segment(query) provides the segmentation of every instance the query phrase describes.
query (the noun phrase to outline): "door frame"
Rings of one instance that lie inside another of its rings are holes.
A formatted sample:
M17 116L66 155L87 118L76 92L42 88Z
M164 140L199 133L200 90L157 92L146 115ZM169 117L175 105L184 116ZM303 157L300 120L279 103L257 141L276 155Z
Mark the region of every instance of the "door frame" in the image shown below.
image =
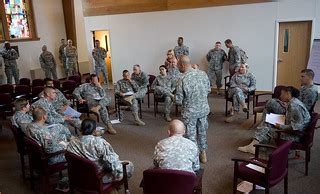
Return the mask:
M275 30L275 36L274 61L273 77L272 92L273 90L277 84L277 76L278 58L278 53L279 35L279 31L280 23L287 22L305 22L310 21L311 23L311 29L310 48L310 52L311 52L313 40L314 40L315 26L315 18L308 17L306 18L286 19L277 19L275 22L276 27Z

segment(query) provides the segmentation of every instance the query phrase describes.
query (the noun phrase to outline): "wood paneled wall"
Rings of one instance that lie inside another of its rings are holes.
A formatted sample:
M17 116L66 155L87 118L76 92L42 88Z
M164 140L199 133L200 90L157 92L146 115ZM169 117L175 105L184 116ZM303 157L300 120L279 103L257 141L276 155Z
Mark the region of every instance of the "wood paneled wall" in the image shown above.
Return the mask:
M67 39L71 39L73 41L73 45L76 46L77 46L76 32L75 15L74 4L74 0L62 0L63 9L64 15L65 24L66 32Z
M84 16L110 15L116 14L133 13L143 12L160 11L172 10L193 8L208 7L214 6L233 5L240 4L259 3L270 2L274 0L82 0L83 6Z

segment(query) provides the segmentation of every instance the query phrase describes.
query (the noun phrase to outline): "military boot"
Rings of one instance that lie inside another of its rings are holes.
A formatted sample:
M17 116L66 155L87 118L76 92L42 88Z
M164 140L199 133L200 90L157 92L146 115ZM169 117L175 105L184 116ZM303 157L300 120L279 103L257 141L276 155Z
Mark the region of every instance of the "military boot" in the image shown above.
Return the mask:
M115 135L117 133L115 129L113 127L111 123L112 122L108 122L106 126L107 126L107 128L106 132L107 132L112 135Z
M138 113L133 113L134 119L135 119L135 123L140 126L144 126L146 124L142 121L141 121L138 115Z
M171 122L172 120L170 116L170 114L165 114L165 119L167 122Z
M98 105L93 107L89 110L92 112L98 115L100 115L99 110L102 108L100 107L102 106Z
M207 161L206 153L205 150L202 150L200 153L199 158L201 163L205 164Z
M133 96L129 96L122 99L124 100L130 104L131 106L132 102L132 100L135 98Z

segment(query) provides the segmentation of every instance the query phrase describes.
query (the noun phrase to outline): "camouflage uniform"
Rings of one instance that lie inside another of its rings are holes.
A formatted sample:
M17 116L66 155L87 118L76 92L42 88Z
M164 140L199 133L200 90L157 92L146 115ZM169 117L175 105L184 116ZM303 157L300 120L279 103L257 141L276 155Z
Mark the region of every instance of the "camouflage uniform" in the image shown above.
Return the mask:
M223 64L224 62L227 58L227 56L224 50L222 49L211 49L206 56L207 60L209 63L208 71L207 72L210 82L211 86L213 86L213 81L215 77L216 80L216 84L217 88L221 88L222 86L222 76Z
M165 114L170 114L172 105L173 105L173 101L172 101L171 97L173 94L174 89L173 85L173 81L169 75L165 76L160 75L156 77L151 86L151 89L154 90L154 94L157 96L162 97L165 99L164 105L165 103Z
M131 84L128 80L120 79L116 84L115 91L115 95L119 96L120 98L120 92L124 93L131 92L135 93L137 92L139 88L138 84L134 81L132 80ZM138 103L138 101L136 97L134 97L131 102L132 102L131 107L131 109L132 113L137 114L138 114L139 110Z
M78 55L76 47L72 46L73 47L67 46L64 49L64 53L66 57L66 68L67 76L71 76L77 74L77 67Z
M183 137L175 136L175 135L162 140L156 145L153 158L153 162L155 167L170 169L180 170L192 172L198 171L200 169L199 158L199 152L198 148L196 144L190 140Z
M62 92L60 90L56 89L55 88L56 94L56 95L55 99L51 102L53 106L56 111L57 112L62 115L64 115L63 106L68 106L70 105L70 101L66 99L66 98ZM43 91L39 94L39 98L45 97L44 96L44 95Z
M309 112L313 111L311 109L318 99L318 87L316 85L312 85L310 86L302 86L300 89L300 94L299 98L304 104L309 111Z
M25 113L21 111L16 111L14 115L12 116L11 121L12 125L14 125L16 127L21 129L23 133L25 133L27 125L33 121L33 117L28 113Z
M109 115L108 116L107 106L110 104L111 100L110 98L106 96L106 92L105 91L102 87L98 87L91 83L84 83L78 87L74 90L73 94L77 100L83 99L87 102L89 109L91 109L99 105L102 107L99 110L99 112L100 116L104 124L106 124L110 122Z
M178 81L181 75L181 74L177 66L177 61L175 58L173 61L169 61L168 58L164 63L167 68L168 74L171 78L173 81L173 86L176 87Z
M239 47L238 46L234 46L230 48L228 53L229 69L230 75L232 75L239 69L241 61L241 51Z
M103 169L110 172L103 177L103 182L106 183L122 178L123 174L121 161L119 160L119 156L115 153L112 147L106 140L99 136L87 135L75 138L70 141L67 148L67 151L75 154L95 162L99 170L99 171ZM130 163L127 167L128 178L132 176L134 169L133 163L129 161L126 161Z
M31 138L37 141L44 149L46 153L53 153L67 149L62 145L58 143L62 141L67 142L71 137L71 135L68 129L61 125L60 124L52 126L49 126L45 124L43 125L39 123L35 122L34 123L30 123L27 127L26 131L26 135ZM65 154L61 154L56 156L49 158L48 164L53 164L66 161L64 155Z
M7 78L7 82L8 84L12 84L12 77L13 75L16 84L19 84L19 69L18 69L16 60L20 57L19 56L15 49L11 48L12 49L8 50L5 49L1 51L1 54L4 60L5 68L5 73Z
M295 130L304 131L308 125L311 119L309 112L306 108L304 104L298 99L294 98L288 103L288 107L286 113L285 125L280 125L280 130ZM266 125L262 127L256 132L255 137L255 139L259 141L261 143L268 143L271 139L275 138L277 134L275 131L278 130L270 125ZM281 135L281 139L287 140L300 141L299 137L285 134L287 135Z
M54 57L52 53L48 51L44 52L42 52L39 58L39 59L41 66L41 67L45 73L45 77L47 78L51 78L52 79L57 80L56 64Z
M108 75L107 71L106 64L105 60L107 53L105 49L101 47L97 48L94 48L92 52L92 55L95 61L95 72L97 76L99 76L101 71L102 71L104 77L104 81L107 86L108 86Z
M64 51L64 50L67 45L61 45L59 48L59 58L60 60L63 64L64 69L66 76L67 74L66 59L66 57Z
M208 102L208 95L211 91L210 84L208 77L203 72L192 69L190 69L182 75L178 82L178 85L176 91L176 104L182 104L182 114L185 126L186 126L186 137L192 141L196 143L196 135L198 138L198 144L200 151L207 149L206 131L208 127L207 115L209 114L210 110ZM198 129L198 134L196 133Z
M174 51L176 58L179 59L180 57L180 56L184 55L189 56L189 48L187 46L183 45L181 46L175 46Z
M246 88L248 91L249 92L250 92L256 89L256 80L252 73L248 73L244 74L236 73L231 78L230 82L230 86L228 90L228 96L229 98L233 98L233 105L234 111L239 112L241 102L245 102L245 100L247 97L247 93L244 93L240 87Z
M46 123L51 124L62 124L67 126L67 123L69 123L74 127L79 129L81 125L81 120L77 118L74 118L70 121L65 121L64 116L63 116L56 111L54 106L53 106L52 102L50 102L45 98L40 98L39 100L32 104L30 113L32 110L38 107L40 107L44 109L47 112L48 118L46 122Z
M133 73L132 72L131 79L135 81L139 87L137 92L134 95L135 98L139 99L143 99L145 96L148 90L148 88L147 88L149 83L148 78L149 76L145 73L141 71L142 72L138 75L137 75Z

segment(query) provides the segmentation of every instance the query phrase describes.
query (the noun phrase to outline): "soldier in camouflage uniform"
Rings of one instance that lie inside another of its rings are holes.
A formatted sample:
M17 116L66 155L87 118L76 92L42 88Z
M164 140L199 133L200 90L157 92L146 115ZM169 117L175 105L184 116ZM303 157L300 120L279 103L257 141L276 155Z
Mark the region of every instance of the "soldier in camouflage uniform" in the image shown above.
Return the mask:
M138 101L141 96L138 94L137 93L139 89L139 85L133 80L130 77L129 71L128 70L124 70L123 73L123 79L119 80L116 84L115 89L115 93L116 97L120 98L122 102L126 103L131 106L131 110L135 120L135 123L140 126L144 126L146 124L142 121L141 121L138 115L139 109L138 105Z
M66 68L67 76L77 75L77 69L78 55L76 47L72 45L72 40L69 39L68 41L68 45L64 48L64 54L66 58Z
M231 116L226 119L225 121L229 123L233 121L234 117L234 112L239 113L240 109L240 105L241 106L243 111L246 112L248 111L248 108L245 102L245 98L246 99L248 94L256 89L256 80L253 74L249 72L248 71L248 65L246 64L241 64L238 72L232 76L230 82L230 86L228 90L228 97L233 99L233 106L229 111L229 112Z
M25 134L25 130L27 126L27 125L33 121L33 117L29 114L30 106L29 101L23 98L18 98L20 99L15 100L14 104L15 106L15 112L11 119L12 126L13 125L18 128L20 128Z
M175 58L175 54L173 50L168 50L167 54L167 58L165 62L164 63L168 71L168 75L175 81L175 86L181 74L177 66L177 59Z
M81 130L82 136L77 137L71 140L67 147L67 151L90 160L94 162L98 166L99 171L103 169L108 172L103 178L103 183L108 183L112 181L121 179L123 175L122 166L123 161L119 160L119 156L115 152L112 147L105 139L100 136L95 136L93 135L96 128L96 122L90 119L86 119L82 121ZM129 161L124 161L130 164L126 166L129 179L132 176L134 169L133 163Z
M232 41L229 39L228 38L225 42L226 47L229 48L228 56L229 68L229 72L231 77L237 72L238 72L241 62L241 49L237 46L233 45Z
M165 112L164 110L166 122L167 120L169 123L172 119L170 117L171 108L173 104L174 96L173 92L175 88L174 87L174 82L170 76L168 75L167 74L167 70L165 65L161 65L159 68L160 72L160 75L156 77L151 86L151 89L154 90L154 95L161 98L161 97L165 99L164 103L165 107Z
M177 43L178 41L178 45L176 47L175 45L174 51L176 58L177 59L181 59L179 58L183 55L189 56L189 47L188 47L184 45L183 44L183 37L179 37Z
M255 150L254 145L258 143L269 143L272 139L276 138L277 134L275 131L279 129L282 130L289 130L304 131L307 127L310 122L311 118L309 112L303 103L297 98L299 95L299 90L290 86L282 89L280 99L289 104L287 109L286 114L285 124L279 124L273 125L267 124L261 127L256 133L253 141L249 145L242 147L237 148L239 151L246 152L254 154ZM282 134L280 139L287 140L291 140L296 142L300 142L300 137L292 135L286 134Z
M59 59L60 61L63 65L64 71L67 76L66 58L64 51L64 50L67 45L65 39L61 39L61 46L59 48Z
M137 64L133 66L133 72L131 76L131 79L135 81L139 87L137 93L136 91L135 97L138 99L143 99L145 96L148 90L148 88L147 88L149 83L148 79L148 75L144 72L141 69L140 65Z
M66 149L66 144L71 138L71 134L69 130L64 126L60 124L56 124L51 126L46 124L47 114L47 112L42 108L35 108L32 113L34 120L34 122L29 124L27 127L26 132L26 136L27 136L33 139L39 143L44 149L46 153L54 153ZM64 153L50 158L48 162L50 165L61 162L65 161Z
M59 79L57 77L56 67L56 63L53 54L51 52L47 51L47 46L45 45L43 45L42 50L43 51L40 56L39 59L41 66L45 74L46 79L47 78L52 78L55 80Z
M48 116L47 120L46 121L47 124L62 124L67 126L67 123L71 124L72 126L76 128L80 128L81 122L82 121L78 118L74 118L70 116L64 116L58 113L55 109L52 103L56 97L56 91L54 88L50 87L46 87L43 92L44 96L37 101L32 104L31 109L32 110L38 107L40 107L44 109L47 112Z
M218 91L217 93L220 94L220 89L222 86L222 76L223 64L224 62L227 58L227 56L224 50L222 49L221 48L221 42L216 42L215 44L215 48L210 50L206 56L207 60L209 63L209 65L207 73L210 81L211 87L213 86L213 80L216 79L216 84Z
M206 160L206 155L205 151L207 148L206 131L208 128L208 124L207 117L210 111L208 100L208 95L211 91L210 84L208 77L200 71L194 70L191 66L190 60L188 56L181 56L178 62L178 68L183 74L179 80L176 91L176 104L182 105L182 115L184 123L186 126L186 137L192 141L198 144L200 152L200 161L205 164Z
M153 159L154 166L159 168L180 170L192 172L196 172L200 169L199 158L199 151L197 145L189 139L182 137L185 133L185 126L180 120L174 120L170 123L168 131L169 137L160 141L155 147Z
M104 82L107 87L108 87L108 76L105 59L107 54L107 52L104 48L100 47L100 42L101 41L97 40L95 42L95 47L92 52L92 55L95 62L95 72L97 76L99 76L101 71L102 71L104 78Z
M19 84L19 69L18 69L16 60L19 58L19 55L15 49L11 48L11 46L9 42L4 42L6 43L4 45L5 49L1 51L0 55L3 57L5 66L5 73L7 78L7 82L8 84L12 84L12 77L14 77L15 83L18 84Z
M103 122L106 126L107 127L107 131L111 134L116 134L116 131L113 127L110 121L108 113L107 106L110 104L111 100L110 98L106 96L106 92L105 91L100 84L97 75L91 73L90 78L90 83L85 83L76 88L73 93L74 97L78 100L80 104L82 104L86 102L88 104L89 110L99 115Z

